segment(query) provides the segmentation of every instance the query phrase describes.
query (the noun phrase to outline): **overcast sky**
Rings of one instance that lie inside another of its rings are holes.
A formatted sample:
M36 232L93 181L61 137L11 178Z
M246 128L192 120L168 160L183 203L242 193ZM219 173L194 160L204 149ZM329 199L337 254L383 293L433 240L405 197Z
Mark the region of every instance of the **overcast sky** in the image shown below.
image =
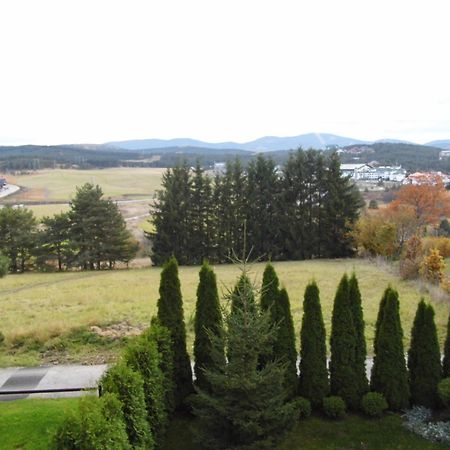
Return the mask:
M436 139L450 139L450 68L449 5L448 1L356 0L272 0L157 0L106 0L0 0L0 144L102 142L125 139L190 137L215 142L230 140L242 142L266 135L291 136L309 132L326 132L363 139L398 138L422 143Z

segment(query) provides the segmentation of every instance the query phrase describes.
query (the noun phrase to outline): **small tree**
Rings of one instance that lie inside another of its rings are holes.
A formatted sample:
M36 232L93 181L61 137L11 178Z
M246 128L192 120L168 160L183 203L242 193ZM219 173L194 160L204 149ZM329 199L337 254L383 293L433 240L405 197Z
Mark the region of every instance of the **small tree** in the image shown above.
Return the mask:
M447 378L450 377L450 314L449 317L447 324L447 331L445 343L444 348L443 369L443 378Z
M371 378L371 390L384 394L391 410L398 410L406 408L409 403L409 392L408 379L403 346L403 333L400 320L398 294L393 289L388 288L380 304L380 308L374 344L374 359Z
M121 402L121 405L129 441L133 448L139 448L154 449L154 443L148 420L144 393L142 376L123 363L119 363L108 370L104 377L102 378L101 383L104 392L109 392L115 394Z
M442 281L445 264L444 260L437 249L431 249L429 255L424 258L421 265L420 271L422 276L429 282L434 284L438 284Z
M330 386L332 395L342 397L348 406L353 409L357 409L360 403L359 388L355 371L356 357L356 330L353 322L352 311L349 302L349 284L347 275L344 275L339 284L335 297L332 318L332 328L330 342L331 357L329 366L330 372Z
M422 239L416 234L409 239L406 244L406 249L400 260L400 274L403 279L414 279L418 277L420 269L420 264L422 257Z
M171 334L173 346L174 366L175 400L176 407L181 407L187 396L193 392L192 377L192 371L189 357L186 348L186 335L180 283L178 276L178 265L176 260L173 256L164 266L162 271L159 292L160 296L158 300L158 319L161 325L165 326L169 330Z
M434 408L437 404L438 400L437 391L437 386L442 377L441 358L436 327L434 321L434 311L431 305L426 305L422 298L418 306L411 334L411 345L408 356L409 381L411 396L411 400L413 404Z
M195 363L196 385L204 389L208 387L204 374L204 370L211 367L214 363L212 356L212 347L211 334L217 336L221 336L222 332L222 318L219 299L215 274L207 262L204 262L199 274L200 280L197 290L197 298L195 320L195 330L194 351ZM225 365L224 348L222 351L223 357L220 365Z
M304 397L310 400L313 406L317 408L321 406L325 397L329 394L329 385L326 352L326 336L320 303L319 290L315 282L311 282L306 288L304 296L302 324L300 338L301 342L300 346L299 383L299 394Z

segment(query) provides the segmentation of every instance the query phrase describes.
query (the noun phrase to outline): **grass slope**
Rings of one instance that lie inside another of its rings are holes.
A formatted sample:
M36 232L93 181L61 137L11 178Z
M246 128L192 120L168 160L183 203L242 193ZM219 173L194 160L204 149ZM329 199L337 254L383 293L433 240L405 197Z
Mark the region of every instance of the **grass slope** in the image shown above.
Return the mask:
M103 359L107 359L121 346L121 342L108 339L102 339L85 331L88 327L96 325L102 327L118 323L140 328L145 327L156 312L160 273L160 268L151 268L94 272L76 272L47 274L31 273L20 275L10 275L0 280L0 304L2 319L0 327L6 338L6 344L0 348L0 366L23 364L28 365L47 362L46 356L60 353L62 359L50 360L54 362L100 362L104 350ZM328 335L330 331L332 306L336 287L343 273L356 270L362 294L368 349L371 353L375 323L380 299L388 283L399 290L401 315L405 337L405 344L409 345L409 335L418 301L422 295L414 283L403 281L384 268L362 260L350 259L346 260L324 260L285 262L278 262L274 264L282 285L286 287L290 296L297 337L301 320L304 289L310 280L315 279L319 286L325 323ZM180 267L180 273L189 350L193 341L193 322L199 267ZM232 265L220 265L215 268L222 291L233 285L239 273L239 268ZM449 310L448 303L434 301L439 338L442 346ZM252 265L252 275L259 285L264 267L263 262ZM97 356L95 360L90 359L93 354Z

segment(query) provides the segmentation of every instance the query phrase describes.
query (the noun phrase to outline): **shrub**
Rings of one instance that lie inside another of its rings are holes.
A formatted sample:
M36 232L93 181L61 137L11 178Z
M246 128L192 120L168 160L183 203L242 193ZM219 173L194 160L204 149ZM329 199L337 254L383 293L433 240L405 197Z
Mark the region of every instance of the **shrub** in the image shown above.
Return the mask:
M445 262L438 249L431 249L428 255L424 257L424 258L421 264L420 271L422 277L431 283L438 284L442 281L443 277L443 273L445 266Z
M54 448L58 450L75 450L84 449L107 450L123 450L131 448L128 441L122 414L120 401L112 394L107 394L101 398L91 397L85 397L80 400L78 410L68 415L57 429L53 440Z
M4 344L5 338L4 334L0 331L0 346L2 346Z
M330 396L323 399L323 409L325 414L328 418L335 419L339 419L343 417L345 413L346 409L346 405L344 401L341 397L337 396Z
M404 416L406 420L405 425L406 428L428 440L432 441L448 443L450 442L450 422L430 422L432 415L431 410L421 406L416 406L406 412Z
M423 239L423 246L424 254L429 253L433 249L437 249L441 255L445 258L450 257L450 237L427 237Z
M400 260L400 274L403 279L414 279L419 276L420 264L423 254L422 243L422 239L417 235L413 235L406 243L406 248Z
M439 382L437 390L438 390L438 395L440 399L446 406L450 406L450 378L445 378Z
M387 402L385 398L381 393L373 392L369 392L363 396L361 403L361 407L363 412L370 417L381 417L383 413L388 407Z
M370 209L378 209L378 203L375 199L371 199L373 200L370 200L368 207Z
M0 278L1 278L7 274L9 269L10 262L9 258L8 258L1 253L0 254Z
M296 400L299 414L299 418L302 419L308 418L311 414L312 409L311 408L311 402L307 399L303 397L298 397Z

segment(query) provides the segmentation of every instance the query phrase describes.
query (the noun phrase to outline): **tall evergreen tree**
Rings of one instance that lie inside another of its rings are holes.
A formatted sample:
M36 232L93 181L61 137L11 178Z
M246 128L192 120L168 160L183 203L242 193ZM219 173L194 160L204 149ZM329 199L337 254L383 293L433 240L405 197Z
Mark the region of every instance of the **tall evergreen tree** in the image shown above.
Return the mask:
M228 363L222 369L218 364L214 369L206 370L205 375L211 387L210 391L199 390L194 402L194 414L198 417L197 433L198 439L204 448L220 450L231 449L272 449L276 447L276 443L295 421L295 402L287 400L284 385L284 364L276 361L267 363L264 368L260 368L259 355L273 345L275 330L271 325L268 311L262 312L254 302L254 291L251 284L242 280L248 280L245 270L238 283L239 289L232 292L233 310L225 316L225 335L228 346ZM214 337L213 342L221 348L220 338Z
M420 405L432 408L436 407L438 403L437 386L442 377L441 357L434 318L434 311L431 305L426 305L423 299L419 302L411 333L411 345L408 354L409 383L411 396L411 402L416 405Z
M360 403L359 390L356 381L355 362L356 364L356 333L349 301L349 282L346 274L342 277L335 296L332 317L332 327L330 341L330 349L331 353L330 364L330 383L331 393L342 397L348 406L353 409L357 409Z
M266 311L271 309L275 304L279 296L279 281L273 265L270 262L266 264L263 274L262 286L261 293L260 301L262 310Z
M444 347L443 369L443 377L446 378L446 377L450 377L450 314L449 317L447 324L447 332Z
M176 259L172 256L165 264L161 273L158 304L158 317L160 324L166 327L170 331L173 345L174 367L175 399L175 403L177 407L181 406L188 395L193 392L192 377L192 371L189 357L186 348L186 335L180 283L178 275L178 264Z
M204 262L199 275L200 279L197 291L197 298L195 318L195 332L194 349L195 365L196 385L203 389L208 389L208 384L204 374L204 370L212 367L215 362L212 357L212 345L211 334L219 337L223 334L222 325L222 318L218 293L215 273L207 262ZM225 363L225 351L222 347L222 353L223 357L220 363L223 367Z
M304 296L303 307L303 314L300 338L300 359L299 370L300 374L299 381L299 394L304 397L310 400L314 407L319 407L324 399L329 393L329 385L327 365L326 346L326 335L320 303L319 290L315 282L310 282L306 288Z
M371 377L371 389L384 395L389 405L389 408L393 410L400 410L408 407L410 394L408 383L408 377L403 346L403 333L400 320L398 293L392 289L388 289L385 294L384 302L380 306L379 323L376 332L376 339L374 342L374 358Z
M377 348L378 338L379 332L384 314L384 310L388 296L393 292L394 294L394 295L398 295L394 290L394 292L391 286L388 286L384 292L380 302L375 326L374 347L374 354L376 354L378 350Z
M355 364L354 368L356 380L355 381L358 387L358 392L360 399L369 389L366 371L366 358L367 354L365 336L365 325L363 317L363 312L361 300L361 296L357 279L355 273L353 273L349 281L349 302L351 310L353 323L355 328L356 347Z

